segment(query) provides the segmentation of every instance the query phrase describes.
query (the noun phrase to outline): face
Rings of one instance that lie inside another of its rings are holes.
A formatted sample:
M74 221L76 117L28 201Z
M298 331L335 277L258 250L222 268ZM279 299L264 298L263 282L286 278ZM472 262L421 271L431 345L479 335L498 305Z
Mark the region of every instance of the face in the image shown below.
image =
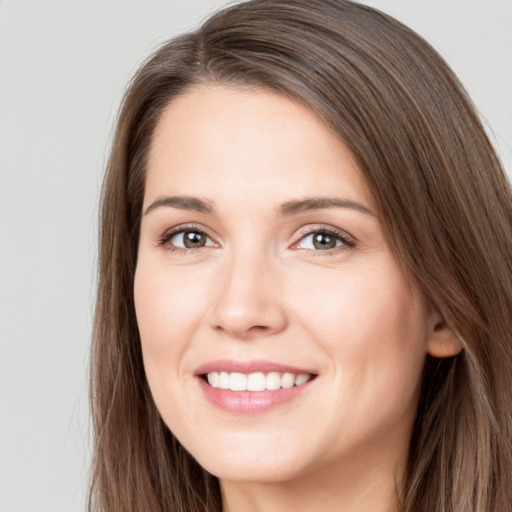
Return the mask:
M350 467L356 461L381 461L405 457L417 404L420 376L425 357L439 329L413 288L408 284L386 242L373 199L347 147L309 109L271 92L213 86L196 89L174 100L164 112L155 133L149 157L135 283L135 302L146 375L157 407L170 430L205 469L225 480L264 482L286 481L319 472Z

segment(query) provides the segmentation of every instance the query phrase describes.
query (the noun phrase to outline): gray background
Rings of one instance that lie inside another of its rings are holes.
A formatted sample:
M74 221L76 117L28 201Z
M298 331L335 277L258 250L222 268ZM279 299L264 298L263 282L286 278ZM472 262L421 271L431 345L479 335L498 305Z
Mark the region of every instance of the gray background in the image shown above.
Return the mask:
M95 287L96 215L102 172L107 156L112 128L124 86L141 61L164 39L191 28L226 1L219 0L158 1L82 1L2 0L0 8L0 512L71 512L84 510L88 463L90 455L87 392L87 361ZM367 2L395 16L421 33L442 53L462 79L483 116L510 174L512 166L512 0L376 0Z

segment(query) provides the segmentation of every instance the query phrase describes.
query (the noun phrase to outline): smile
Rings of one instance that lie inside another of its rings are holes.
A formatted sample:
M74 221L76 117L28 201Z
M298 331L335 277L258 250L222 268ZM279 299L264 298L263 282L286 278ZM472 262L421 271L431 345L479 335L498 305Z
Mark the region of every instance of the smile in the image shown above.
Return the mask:
M271 391L290 388L303 385L314 377L310 374L304 373L296 374L288 372L277 372L275 371L266 373L258 372L247 374L236 372L218 372L214 371L206 374L206 380L212 388L216 388L233 391L250 391L254 392L267 390Z
M205 364L196 369L194 373L203 395L211 404L225 412L237 414L251 414L262 413L288 402L298 400L317 381L318 374L307 368L299 368L274 362L261 360L241 361L222 359Z

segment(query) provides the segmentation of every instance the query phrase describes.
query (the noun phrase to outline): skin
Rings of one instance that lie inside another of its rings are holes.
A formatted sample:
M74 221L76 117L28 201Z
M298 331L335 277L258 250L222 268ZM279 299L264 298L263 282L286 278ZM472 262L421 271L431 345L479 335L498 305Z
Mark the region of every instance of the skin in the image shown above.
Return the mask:
M173 100L164 112L153 137L149 158L135 282L135 302L146 374L156 405L169 428L201 465L220 479L225 511L241 511L375 511L391 511L404 468L418 399L420 377L426 354L442 357L458 352L458 344L437 314L428 314L418 293L406 280L385 239L372 196L347 147L307 108L273 92L214 85L195 89ZM219 359L246 361L261 359L306 369L317 376L297 398L257 414L224 412L206 399L193 372L201 365ZM313 209L282 216L279 209L284 202L309 198L343 198L369 211L345 206ZM203 199L214 211L203 212L157 203L166 196L185 196ZM180 232L162 242L170 228L206 232L203 247L185 248ZM310 234L326 228L341 233L334 249L316 248Z

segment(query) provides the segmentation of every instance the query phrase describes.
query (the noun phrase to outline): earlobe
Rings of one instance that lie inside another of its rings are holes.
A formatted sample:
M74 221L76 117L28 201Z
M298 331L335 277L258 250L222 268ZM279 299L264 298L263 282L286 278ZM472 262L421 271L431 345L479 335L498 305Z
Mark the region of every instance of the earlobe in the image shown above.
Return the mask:
M427 352L431 357L442 358L451 357L459 354L462 349L462 344L451 328L447 326L445 320L440 316L432 328L427 345Z

